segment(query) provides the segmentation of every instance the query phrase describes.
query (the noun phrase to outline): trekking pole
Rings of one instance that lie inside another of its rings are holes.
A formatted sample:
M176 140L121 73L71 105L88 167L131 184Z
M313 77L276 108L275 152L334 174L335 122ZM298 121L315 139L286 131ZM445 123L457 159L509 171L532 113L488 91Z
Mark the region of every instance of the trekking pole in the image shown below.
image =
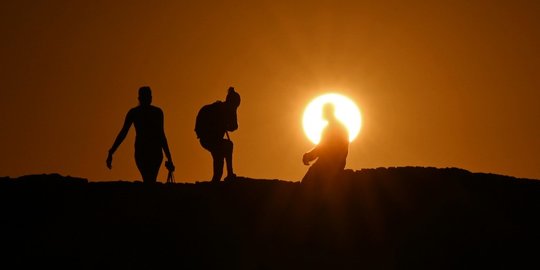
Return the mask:
M168 174L166 183L175 183L174 175L173 173L175 169L172 163L168 161L165 164L165 165L168 170Z
M175 181L173 171L169 170L167 179L167 183L175 183Z

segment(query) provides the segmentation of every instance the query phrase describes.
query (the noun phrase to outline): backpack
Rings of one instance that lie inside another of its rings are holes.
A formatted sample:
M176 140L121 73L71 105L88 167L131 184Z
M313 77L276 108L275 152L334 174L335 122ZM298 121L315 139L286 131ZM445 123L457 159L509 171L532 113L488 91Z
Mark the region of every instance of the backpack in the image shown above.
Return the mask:
M204 138L215 137L219 136L220 131L224 133L224 128L220 127L223 125L219 119L221 118L220 111L221 102L217 100L217 102L203 106L199 111L197 117L196 116L195 131L198 138Z

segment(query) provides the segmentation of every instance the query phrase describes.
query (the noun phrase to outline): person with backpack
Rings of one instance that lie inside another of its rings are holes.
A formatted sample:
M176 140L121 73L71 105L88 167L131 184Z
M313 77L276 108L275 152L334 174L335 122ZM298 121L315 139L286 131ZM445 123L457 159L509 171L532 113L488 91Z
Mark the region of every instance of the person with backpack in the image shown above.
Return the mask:
M233 143L230 139L228 132L238 130L237 115L237 109L240 104L240 95L235 91L234 87L229 87L225 102L219 101L203 106L199 111L196 120L195 131L202 147L211 153L213 160L213 173L212 182L219 182L223 174L224 160L227 166L227 175L223 181L229 181L237 179L233 169L232 157L233 151Z

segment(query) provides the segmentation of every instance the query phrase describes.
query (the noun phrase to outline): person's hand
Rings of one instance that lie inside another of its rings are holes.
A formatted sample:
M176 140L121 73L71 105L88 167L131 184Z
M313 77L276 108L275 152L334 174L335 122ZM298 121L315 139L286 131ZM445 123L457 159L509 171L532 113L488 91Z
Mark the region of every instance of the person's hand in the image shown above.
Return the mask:
M173 163L173 162L168 160L168 161L165 162L165 166L170 172L174 172L175 171L175 167Z
M304 165L310 165L310 160L311 162L312 158L310 154L311 153L305 153L303 156L302 160Z
M106 164L108 168L108 169L112 169L112 153L109 152L108 156L106 160Z

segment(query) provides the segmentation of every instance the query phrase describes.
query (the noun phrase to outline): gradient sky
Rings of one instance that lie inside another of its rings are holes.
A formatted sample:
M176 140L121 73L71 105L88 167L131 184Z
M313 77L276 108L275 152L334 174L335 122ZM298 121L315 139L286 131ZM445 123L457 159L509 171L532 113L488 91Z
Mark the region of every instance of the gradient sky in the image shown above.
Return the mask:
M350 146L347 168L355 169L394 166L460 167L475 172L485 172L540 179L540 1L262 1L35 1L20 0L0 2L0 32L2 37L0 69L2 88L0 95L0 177L55 172L94 180L141 179L133 158L134 128L115 154L112 172L105 167L105 159L129 109L137 105L137 89L146 84L153 88L154 104L165 112L165 129L177 168L176 179L183 182L207 180L211 177L211 156L199 144L193 131L196 114L202 105L224 99L228 86L234 85L243 98L238 112L239 130L231 134L235 145L234 161L237 174L254 178L300 179L308 168L301 163L302 153L313 147L302 131L302 113L309 100L331 90L353 98L363 112L362 132ZM164 181L167 171L162 167L158 180Z

